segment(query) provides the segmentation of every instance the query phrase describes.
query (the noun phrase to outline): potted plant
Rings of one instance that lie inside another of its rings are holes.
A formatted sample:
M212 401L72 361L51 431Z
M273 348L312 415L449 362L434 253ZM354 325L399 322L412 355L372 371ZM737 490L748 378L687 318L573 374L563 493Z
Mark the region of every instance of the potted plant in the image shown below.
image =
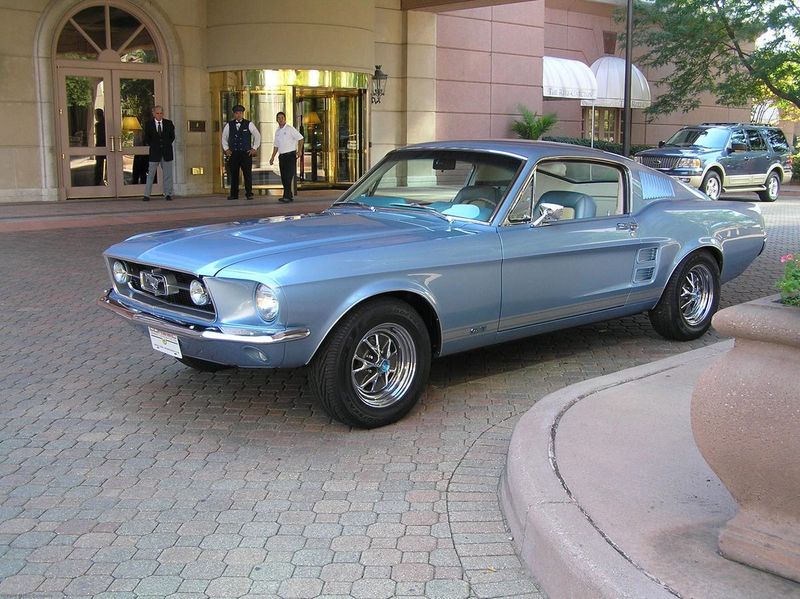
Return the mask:
M709 367L698 380L692 396L691 420L694 436L700 452L738 503L738 513L722 527L719 536L719 551L726 557L800 582L800 384L800 255L788 254L782 258L784 274L777 284L781 294L723 309L714 316L713 325L720 333L735 338L734 347Z

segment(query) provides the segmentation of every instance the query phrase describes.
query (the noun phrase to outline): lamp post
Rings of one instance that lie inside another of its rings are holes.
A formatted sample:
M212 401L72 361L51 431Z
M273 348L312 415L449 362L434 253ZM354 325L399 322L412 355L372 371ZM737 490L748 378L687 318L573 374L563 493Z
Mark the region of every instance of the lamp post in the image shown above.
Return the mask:
M385 92L386 84L389 76L381 70L381 65L375 65L375 70L372 79L372 93L371 102L374 104L380 103L381 99Z
M623 154L626 158L630 155L631 147L631 122L632 118L631 97L632 65L632 45L633 23L633 0L627 0L626 37L625 62L624 94L623 107Z

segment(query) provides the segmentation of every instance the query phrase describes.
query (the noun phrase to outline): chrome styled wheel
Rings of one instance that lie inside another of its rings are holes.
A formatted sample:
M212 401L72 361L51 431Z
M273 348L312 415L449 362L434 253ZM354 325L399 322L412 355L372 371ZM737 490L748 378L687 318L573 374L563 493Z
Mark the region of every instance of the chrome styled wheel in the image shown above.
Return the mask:
M311 363L310 379L324 409L334 418L346 424L368 428L383 426L397 421L413 408L425 387L429 371L432 352L430 335L425 322L417 311L409 304L399 299L387 297L371 300L355 308L341 320L324 341Z
M714 282L712 274L706 264L698 264L687 272L681 287L679 302L681 312L687 324L693 327L701 324L709 315L714 303Z
M719 279L720 273L718 263L708 251L702 250L689 255L678 266L673 272L658 303L649 313L651 324L658 333L668 339L685 341L695 339L703 335L711 325L712 318L719 305L720 286Z
M773 170L768 176L765 185L765 190L758 192L760 200L766 202L773 202L777 200L780 193L781 180L779 174Z
M712 199L715 200L719 199L722 191L722 184L720 178L715 172L712 171L707 174L702 183L701 186L702 191Z
M413 382L416 371L416 352L413 339L406 329L396 324L386 323L375 327L365 334L358 343L353 354L351 369L351 378L354 390L365 404L374 408L384 408L393 404L401 399Z

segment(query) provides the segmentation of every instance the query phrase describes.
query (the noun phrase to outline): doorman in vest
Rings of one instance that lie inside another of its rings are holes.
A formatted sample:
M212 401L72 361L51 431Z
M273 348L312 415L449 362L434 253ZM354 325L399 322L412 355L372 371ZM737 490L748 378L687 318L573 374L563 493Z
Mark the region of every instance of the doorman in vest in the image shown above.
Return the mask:
M261 142L261 137L259 131L253 123L243 118L244 106L238 104L233 107L234 119L225 124L222 133L222 147L227 160L227 168L230 185L230 193L228 200L238 200L239 184L239 170L243 174L246 197L247 201L253 199L252 182L252 161L257 152Z

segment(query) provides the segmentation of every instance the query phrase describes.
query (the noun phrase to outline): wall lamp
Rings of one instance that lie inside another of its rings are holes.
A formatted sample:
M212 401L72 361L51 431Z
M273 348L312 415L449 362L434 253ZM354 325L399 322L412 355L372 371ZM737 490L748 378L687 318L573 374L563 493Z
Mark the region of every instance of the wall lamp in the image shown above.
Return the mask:
M371 102L374 104L380 103L381 99L385 92L388 75L381 70L381 65L376 65L371 84L372 88L372 93Z

